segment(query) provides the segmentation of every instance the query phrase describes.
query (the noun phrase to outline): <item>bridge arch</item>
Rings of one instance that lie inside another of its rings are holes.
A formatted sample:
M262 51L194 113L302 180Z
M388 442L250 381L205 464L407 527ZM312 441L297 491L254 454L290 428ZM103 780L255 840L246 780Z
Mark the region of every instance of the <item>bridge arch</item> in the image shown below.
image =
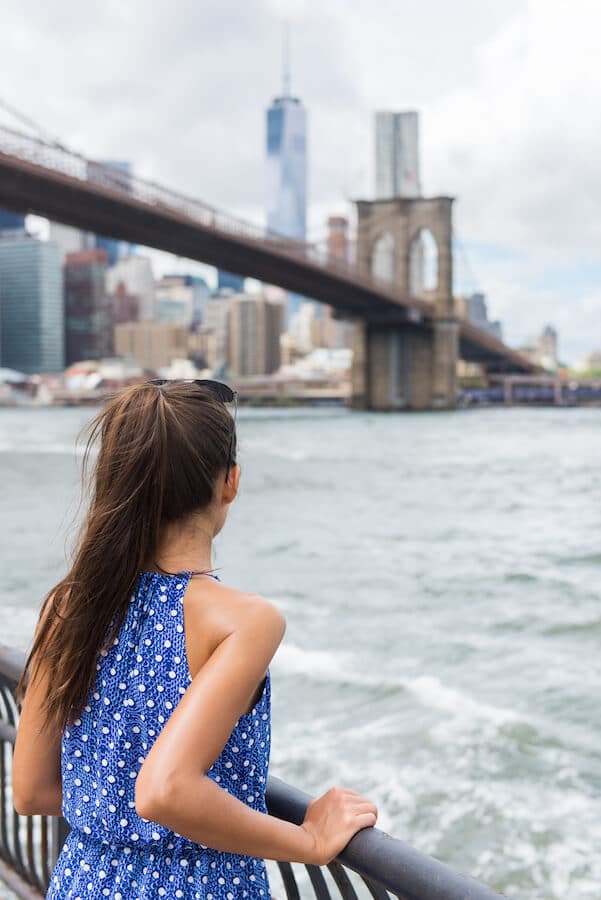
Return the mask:
M378 236L374 240L371 252L371 274L379 280L389 284L394 284L396 280L396 253L395 240L393 234L389 231L385 231Z
M425 227L420 227L414 234L409 243L408 278L410 295L426 300L435 300L439 281L438 265L439 261L438 243L431 230Z

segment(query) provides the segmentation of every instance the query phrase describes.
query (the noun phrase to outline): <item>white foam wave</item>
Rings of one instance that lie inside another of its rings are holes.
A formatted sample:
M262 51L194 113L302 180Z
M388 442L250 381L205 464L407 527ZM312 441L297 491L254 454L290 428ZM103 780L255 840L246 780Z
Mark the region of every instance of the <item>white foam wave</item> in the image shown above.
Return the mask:
M498 725L515 721L519 718L515 712L506 708L498 707L476 700L468 694L455 688L444 685L437 676L424 675L406 680L405 685L407 690L411 693L424 705L437 710L474 719L483 719L491 721Z
M352 684L367 687L387 689L399 689L407 692L424 707L446 713L463 723L468 720L475 724L487 721L496 727L521 719L515 711L479 701L464 691L444 684L438 676L425 674L413 677L375 674L358 669L356 658L351 654L305 649L287 642L281 646L274 660L274 669L285 675L301 675L320 682Z

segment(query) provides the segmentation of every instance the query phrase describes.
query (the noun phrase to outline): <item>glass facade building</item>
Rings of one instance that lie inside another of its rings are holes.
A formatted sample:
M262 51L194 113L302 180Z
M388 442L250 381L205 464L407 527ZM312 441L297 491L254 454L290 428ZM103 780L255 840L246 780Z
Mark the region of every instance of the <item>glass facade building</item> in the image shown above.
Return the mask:
M67 255L64 269L65 327L65 349L67 365L84 360L98 360L113 355L113 321L112 298L107 294L106 285L107 255L103 249L77 251Z
M17 213L4 209L0 209L0 231L11 230L25 230L25 215Z
M217 277L217 291L230 290L235 293L240 293L244 291L245 283L245 277L222 270L218 270Z
M52 242L42 242L25 235L0 238L0 365L30 374L63 371L65 361L64 338L63 276L59 247Z
M299 99L288 95L275 98L267 113L267 226L269 230L288 238L301 241L306 241L307 201L307 130L306 111ZM298 310L303 298L289 293L287 315L288 321Z
M306 236L307 178L306 140L306 112L299 99L285 96L275 99L267 112L267 225L269 229L286 237L304 241Z

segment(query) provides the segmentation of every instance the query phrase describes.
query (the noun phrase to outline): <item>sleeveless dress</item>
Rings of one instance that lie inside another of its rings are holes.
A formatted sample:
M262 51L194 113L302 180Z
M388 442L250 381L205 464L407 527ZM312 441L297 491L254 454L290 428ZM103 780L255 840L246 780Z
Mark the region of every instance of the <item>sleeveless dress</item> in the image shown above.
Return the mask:
M61 748L63 815L72 828L52 873L46 897L54 900L143 900L150 898L198 900L271 900L268 876L264 859L216 850L191 841L177 833L136 815L134 796L135 781L145 757L191 681L184 640L183 597L192 572L174 574L140 573L125 619L111 649L102 652L98 662L96 682L80 718L64 730ZM224 748L207 773L221 787L255 809L266 813L265 793L270 751L271 725L270 672L268 668L261 697L250 713L241 715Z

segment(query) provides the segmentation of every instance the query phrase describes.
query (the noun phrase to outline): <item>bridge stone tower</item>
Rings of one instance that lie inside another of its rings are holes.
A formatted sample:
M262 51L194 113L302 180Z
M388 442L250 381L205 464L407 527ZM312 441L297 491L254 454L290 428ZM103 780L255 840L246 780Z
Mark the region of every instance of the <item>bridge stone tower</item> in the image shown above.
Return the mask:
M426 323L419 314L399 306L399 313L375 313L356 325L353 360L353 405L357 408L380 410L407 409L450 409L456 405L456 366L458 355L458 325L455 315L452 284L452 197L414 198L397 197L390 199L371 201L358 201L357 264L360 271L385 282L408 297L432 303L434 320ZM424 238L426 232L435 250L437 265L433 282L425 289L422 277Z

